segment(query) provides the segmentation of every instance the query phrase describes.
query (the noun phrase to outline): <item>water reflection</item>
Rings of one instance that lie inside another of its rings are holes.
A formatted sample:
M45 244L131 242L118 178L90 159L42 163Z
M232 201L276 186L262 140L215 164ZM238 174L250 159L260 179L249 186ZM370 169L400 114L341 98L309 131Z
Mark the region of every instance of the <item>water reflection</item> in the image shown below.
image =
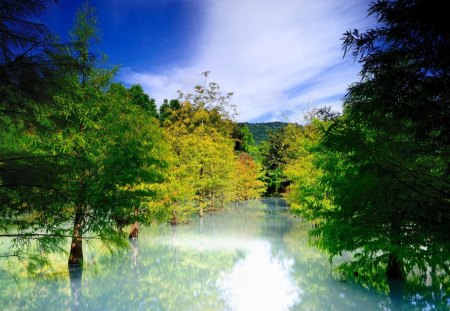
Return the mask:
M215 214L208 214L203 218L195 218L187 225L176 226L164 225L142 229L139 239L131 242L130 249L122 251L112 256L95 245L86 249L87 264L82 272L78 270L67 271L64 256L56 266L55 271L40 278L30 279L18 271L20 290L16 287L13 279L1 276L0 281L0 309L9 310L362 310L394 310L449 309L449 294L437 279L432 279L433 292L419 294L419 285L402 289L401 284L383 284L385 289L391 288L391 295L386 291L376 292L358 284L339 282L327 258L321 253L307 245L307 225L286 213L287 207L283 200L267 199L259 201L239 203Z

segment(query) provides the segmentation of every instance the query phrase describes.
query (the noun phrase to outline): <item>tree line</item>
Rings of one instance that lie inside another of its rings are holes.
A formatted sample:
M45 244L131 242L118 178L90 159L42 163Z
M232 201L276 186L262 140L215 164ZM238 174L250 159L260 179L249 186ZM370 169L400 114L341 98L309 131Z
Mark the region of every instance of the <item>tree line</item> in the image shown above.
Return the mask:
M40 251L33 253L47 253L60 249L67 239L71 240L68 256L68 266L80 266L83 262L83 241L94 238L103 240L107 246L124 245L127 237L134 238L138 236L139 224L150 224L156 221L169 221L174 224L185 221L188 215L197 212L202 216L204 210L223 207L226 202L259 197L264 190L264 183L259 180L259 167L245 150L246 140L233 117L233 107L228 103L232 93L223 95L217 83L207 81L208 74L204 72L205 84L196 86L191 94L180 94L179 98L165 101L158 110L155 101L146 94L139 84L128 87L113 81L118 68L109 66L95 49L98 40L95 10L85 2L77 12L69 43L60 43L49 32L46 26L33 22L53 1L29 0L25 1L4 1L0 4L2 36L0 54L0 221L1 239L8 246L0 256L5 258L14 257L31 269L46 261L42 258L26 251L31 247Z

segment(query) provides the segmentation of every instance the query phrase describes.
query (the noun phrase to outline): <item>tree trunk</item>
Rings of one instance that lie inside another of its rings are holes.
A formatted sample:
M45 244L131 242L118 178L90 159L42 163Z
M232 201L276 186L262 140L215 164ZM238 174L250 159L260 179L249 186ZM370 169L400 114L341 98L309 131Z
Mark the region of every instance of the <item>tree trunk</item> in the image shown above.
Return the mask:
M132 225L129 235L129 239L134 239L138 238L139 230L139 224L140 223L136 222Z
M392 279L392 278L387 280L389 288L389 295L391 302L392 310L402 310L403 302L403 290L404 284L403 280L396 279Z
M199 213L199 217L203 217L204 216L204 212L203 207L200 207Z
M138 238L139 230L139 225L138 221L135 221L131 228L130 234L129 235L129 239L134 239ZM139 210L136 208L134 211L134 215L137 217L139 214Z
M399 280L403 279L403 270L401 262L400 262L394 254L390 254L388 260L386 275L388 278L393 279Z
M81 208L77 208L74 222L74 226L70 251L68 263L69 266L82 266L83 262L82 238L82 231L83 227L82 220L82 213Z
M80 267L69 267L69 275L71 292L72 298L73 310L82 310L84 309L81 303L82 287L82 268Z
M403 269L402 264L394 250L393 252L389 254L387 266L386 274L387 278L399 280L403 279ZM400 222L401 216L397 213L393 215L391 225L391 233L390 240L391 244L397 248L401 247L401 227Z
M173 209L172 213L173 215L171 220L171 224L174 225L176 225L178 222L178 218L177 213L175 209Z
M215 196L214 192L211 193L212 203L212 208L214 211L215 205Z

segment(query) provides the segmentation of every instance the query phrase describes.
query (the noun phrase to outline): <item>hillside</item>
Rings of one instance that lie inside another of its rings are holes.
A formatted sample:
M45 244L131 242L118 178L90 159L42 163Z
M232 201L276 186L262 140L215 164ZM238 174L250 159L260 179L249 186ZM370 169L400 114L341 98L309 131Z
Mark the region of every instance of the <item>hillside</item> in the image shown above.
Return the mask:
M248 126L248 127L254 136L255 144L259 145L262 141L264 141L268 140L269 136L269 132L278 130L280 128L284 127L289 123L283 122L274 122L256 123L252 123L242 122L244 123L240 123L240 124Z

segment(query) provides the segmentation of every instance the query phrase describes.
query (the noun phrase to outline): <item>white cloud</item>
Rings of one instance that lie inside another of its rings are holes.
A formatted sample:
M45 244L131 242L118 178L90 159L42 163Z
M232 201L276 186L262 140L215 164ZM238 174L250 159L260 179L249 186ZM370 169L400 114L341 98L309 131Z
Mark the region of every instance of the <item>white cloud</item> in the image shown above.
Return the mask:
M199 73L207 70L211 71L211 80L218 82L223 90L235 92L231 103L236 104L240 121L286 119L288 116L291 120L306 110L308 106L333 105L337 107L349 83L356 81L359 68L350 58L342 59L341 38L343 32L351 28L364 28L370 22L366 17L367 3L360 0L339 1L331 0L263 0L211 0L206 2L206 21L200 36L199 51L197 55L193 55L190 66L183 68L170 68L163 72L155 73L137 70L126 69L122 71L120 79L128 83L140 83L149 94L160 102L165 98L175 98L178 90L188 91L203 80ZM296 88L303 90L295 93Z

